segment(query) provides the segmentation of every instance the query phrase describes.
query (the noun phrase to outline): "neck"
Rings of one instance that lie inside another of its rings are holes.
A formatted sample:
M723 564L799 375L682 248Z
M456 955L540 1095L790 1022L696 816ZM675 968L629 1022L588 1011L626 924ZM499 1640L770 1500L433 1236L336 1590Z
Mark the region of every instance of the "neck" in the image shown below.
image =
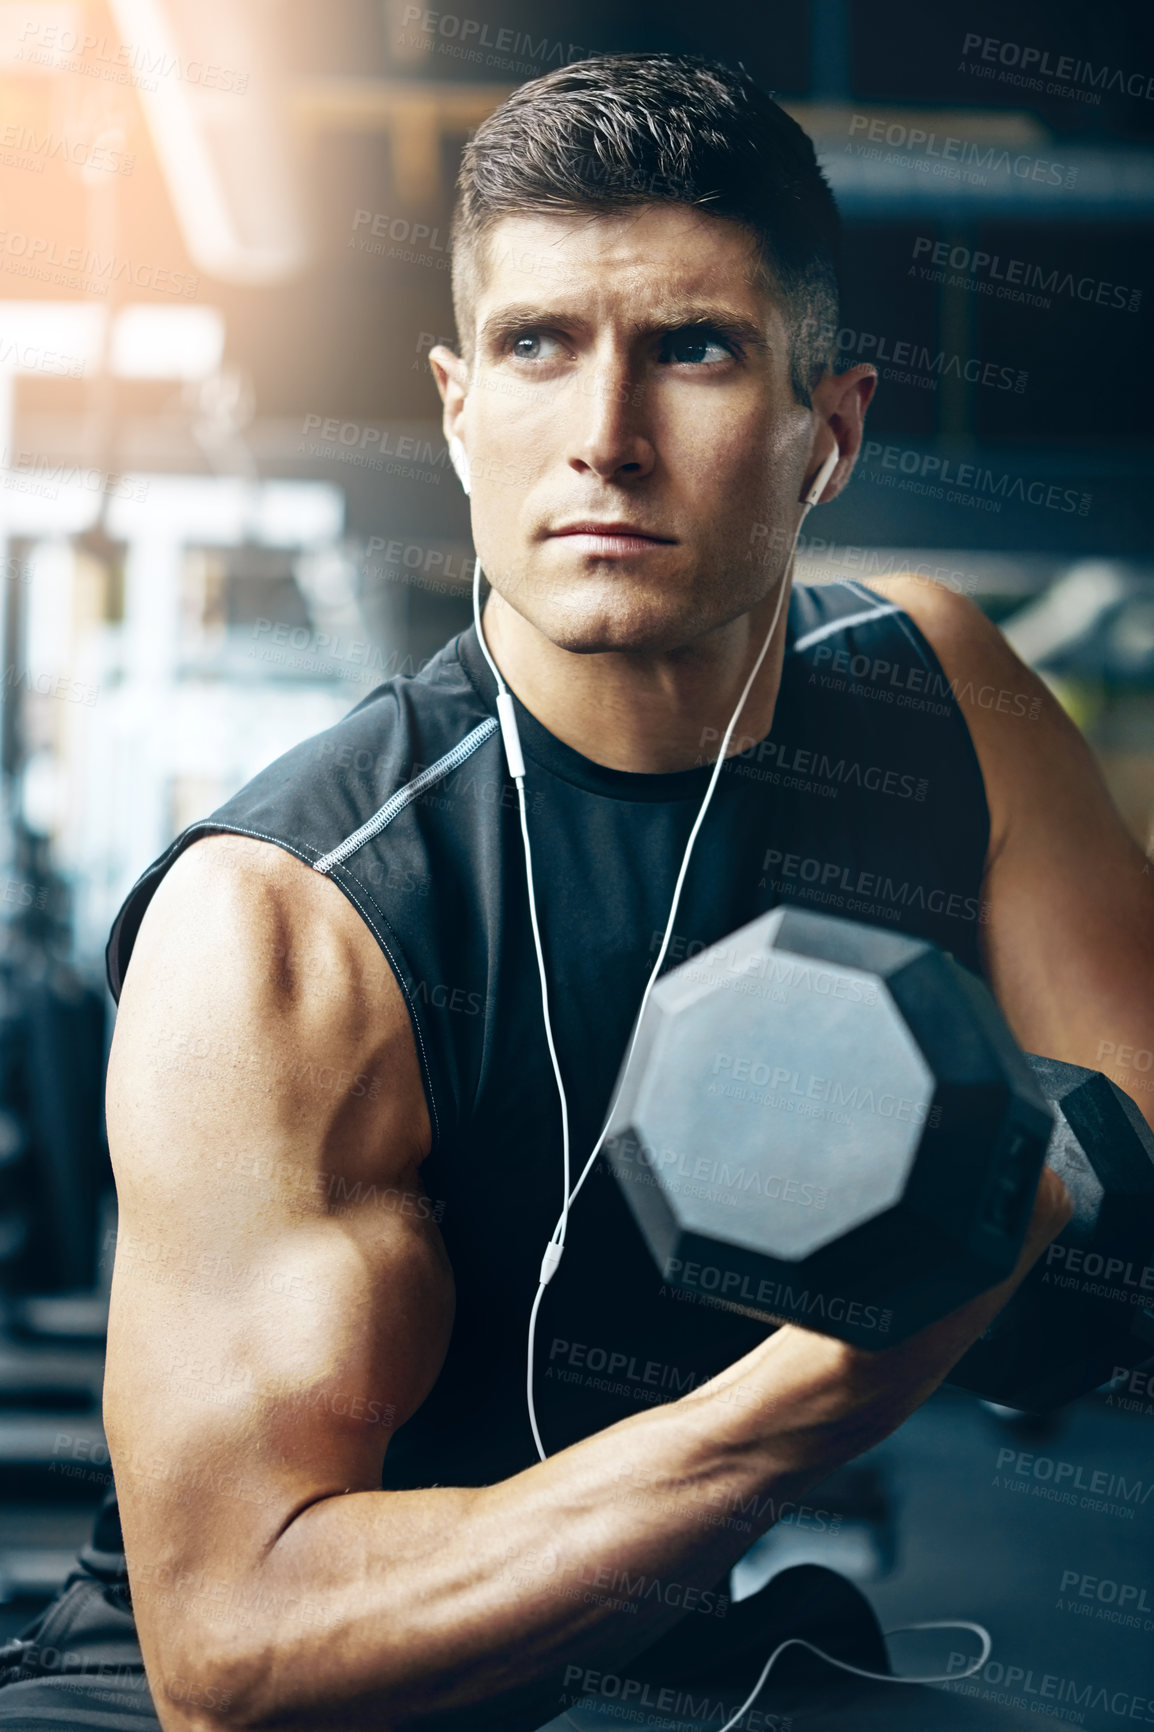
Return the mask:
M741 692L773 622L780 592L775 590L752 610L690 645L673 652L616 652L577 654L557 647L495 592L491 592L482 617L486 642L505 680L522 704L553 736L599 765L628 772L666 773L714 761ZM784 596L771 642L734 728L727 755L732 755L769 734L781 680L788 601Z

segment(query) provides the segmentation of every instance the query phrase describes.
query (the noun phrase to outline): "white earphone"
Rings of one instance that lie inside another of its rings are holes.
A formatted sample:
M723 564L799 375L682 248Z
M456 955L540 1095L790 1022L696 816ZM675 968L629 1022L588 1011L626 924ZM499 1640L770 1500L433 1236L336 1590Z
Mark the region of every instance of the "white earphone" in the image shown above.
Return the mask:
M841 455L839 449L836 445L823 462L801 500L807 511L817 504L837 465Z
M461 439L454 435L448 442L448 452L450 461L466 495L470 494L470 475L467 455Z

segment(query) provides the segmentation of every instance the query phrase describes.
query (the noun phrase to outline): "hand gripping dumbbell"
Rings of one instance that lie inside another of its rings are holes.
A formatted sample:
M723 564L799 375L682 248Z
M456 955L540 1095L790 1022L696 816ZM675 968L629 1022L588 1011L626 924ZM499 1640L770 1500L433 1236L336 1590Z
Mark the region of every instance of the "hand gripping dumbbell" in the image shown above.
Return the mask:
M784 906L749 924L659 979L646 1007L608 1128L607 1155L666 1282L770 1323L793 1321L873 1350L895 1344L1009 1275L1021 1251L1043 1160L1055 1167L1073 1195L1075 1216L979 1342L961 1359L950 1380L1006 1405L1039 1406L1066 1400L1154 1353L1154 1290L1142 1285L1154 1258L1154 1138L1129 1098L1099 1073L1022 1054L989 992L978 979L927 940ZM1086 1265L1116 1277L1109 1293L1091 1290Z
M948 1381L1006 1405L1040 1412L1062 1404L1154 1356L1154 1136L1133 1100L1103 1073L1029 1054L1035 1076L1057 1117L1045 1160L1064 1180L1074 1206L1073 1216L984 1334L953 1369Z

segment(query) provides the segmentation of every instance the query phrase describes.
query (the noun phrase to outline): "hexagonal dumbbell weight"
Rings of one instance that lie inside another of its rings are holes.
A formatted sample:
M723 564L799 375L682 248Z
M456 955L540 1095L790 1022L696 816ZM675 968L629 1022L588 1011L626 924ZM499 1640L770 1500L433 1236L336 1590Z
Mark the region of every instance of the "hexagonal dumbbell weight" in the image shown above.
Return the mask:
M657 981L608 1127L607 1154L665 1280L769 1321L794 1321L868 1348L891 1346L1005 1277L1019 1254L1054 1118L993 999L976 979L929 942L789 906L761 917Z

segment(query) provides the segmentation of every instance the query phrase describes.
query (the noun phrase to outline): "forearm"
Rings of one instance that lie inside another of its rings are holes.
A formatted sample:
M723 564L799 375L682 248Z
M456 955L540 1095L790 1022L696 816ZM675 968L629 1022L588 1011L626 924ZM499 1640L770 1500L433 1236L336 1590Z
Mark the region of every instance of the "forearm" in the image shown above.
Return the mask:
M625 1661L657 1641L683 1614L662 1596L645 1594L626 1610L617 1594L574 1591L575 1583L641 1576L686 1588L712 1588L789 1501L889 1434L931 1393L1000 1309L1048 1241L1069 1219L1071 1205L1060 1180L1044 1170L1025 1244L1013 1276L898 1346L874 1355L789 1325L695 1392L600 1432L494 1487L329 1495L305 1507L249 1569L232 1569L228 1606L185 1607L182 1636L169 1621L163 1644L181 1671L205 1674L204 1655L220 1655L204 1682L222 1709L190 1718L179 1705L157 1701L166 1732L360 1732L439 1726L478 1703L514 1708L568 1665ZM142 1638L156 1655L154 1606L140 1604Z
M920 1397L911 1396L896 1415L891 1396L879 1399L876 1380L852 1375L865 1360L839 1343L788 1327L701 1390L663 1408L632 1417L488 1489L358 1493L315 1502L292 1522L260 1566L255 1597L268 1611L268 1630L249 1675L235 1692L238 1724L262 1728L349 1729L408 1725L476 1703L511 1698L572 1662L617 1663L650 1645L683 1614L654 1593L625 1606L604 1584L628 1577L679 1584L679 1591L711 1588L772 1522L776 1510L886 1433ZM292 1606L291 1618L277 1618L277 1605Z

